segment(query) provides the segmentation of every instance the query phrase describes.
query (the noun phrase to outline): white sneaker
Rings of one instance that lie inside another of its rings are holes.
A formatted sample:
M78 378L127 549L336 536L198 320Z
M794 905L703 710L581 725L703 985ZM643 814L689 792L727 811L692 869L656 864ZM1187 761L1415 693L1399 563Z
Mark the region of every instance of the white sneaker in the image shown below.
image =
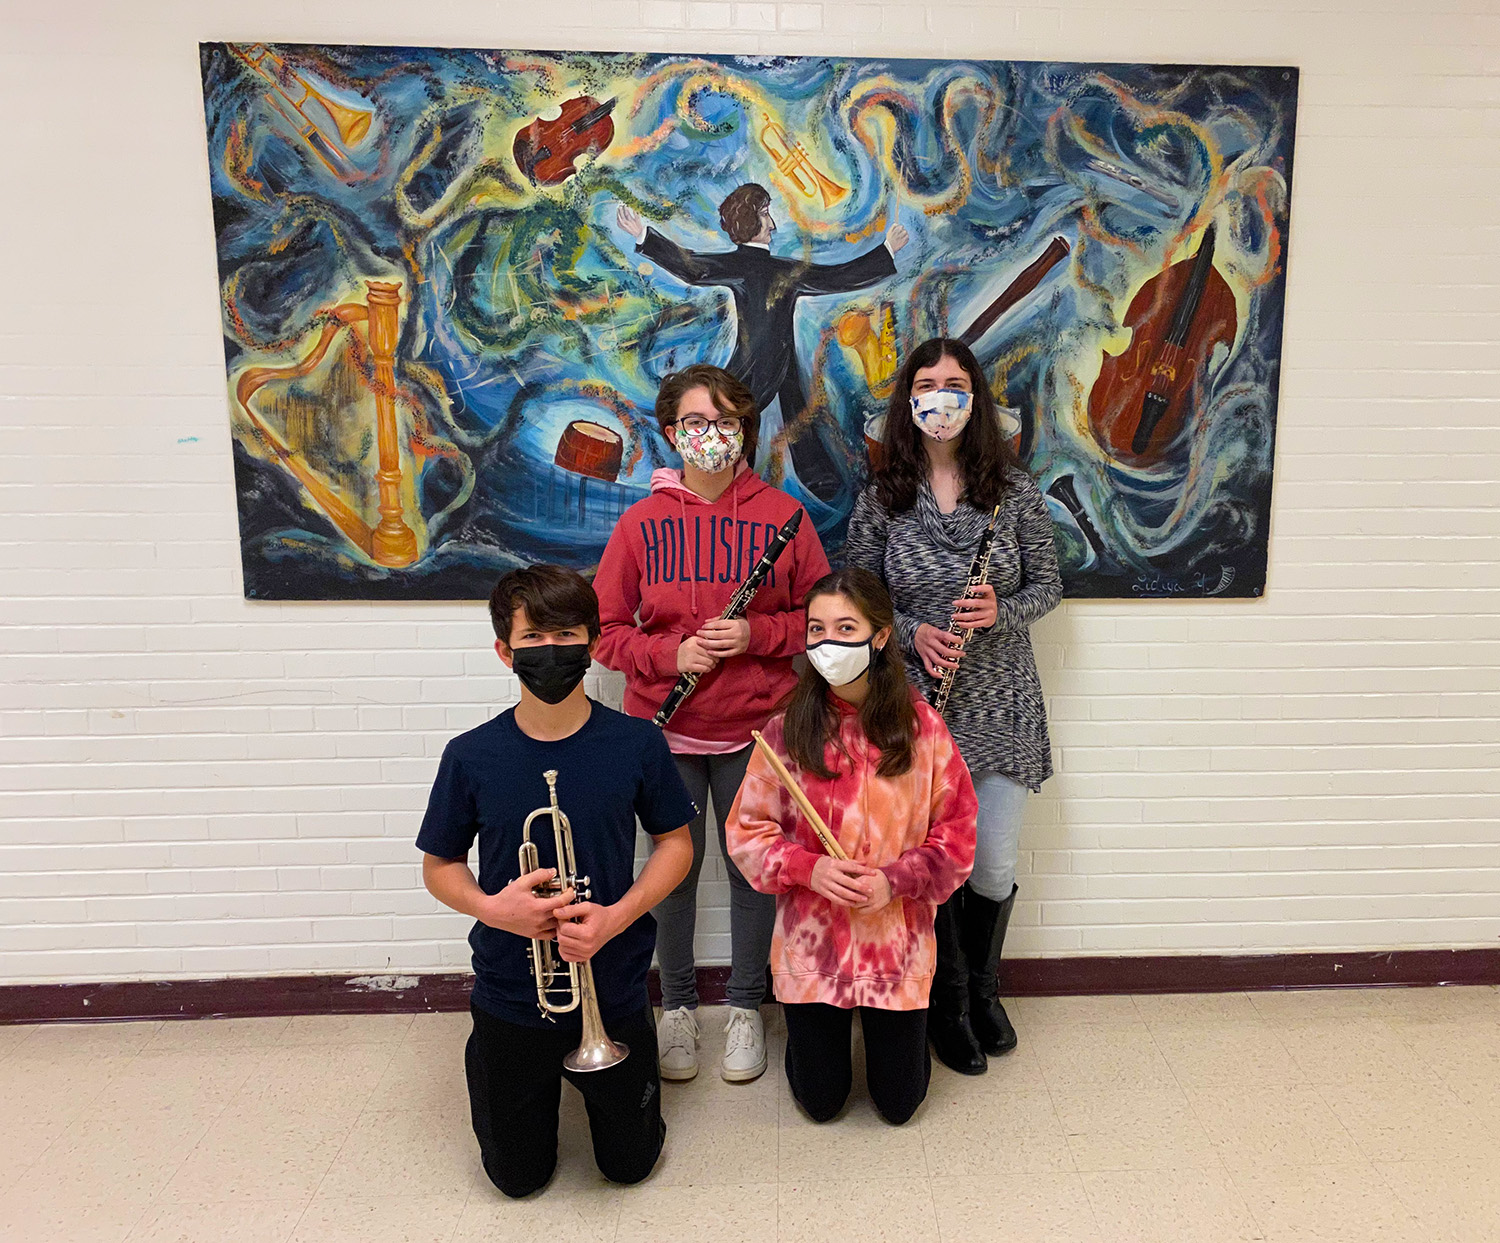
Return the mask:
M730 1007L726 1034L726 1047L720 1075L727 1082L746 1082L756 1079L765 1072L768 1063L763 1022L759 1010Z
M674 1081L692 1080L698 1072L697 1042L699 1031L694 1011L684 1007L670 1010L663 1010L658 1025L659 1069L662 1079Z

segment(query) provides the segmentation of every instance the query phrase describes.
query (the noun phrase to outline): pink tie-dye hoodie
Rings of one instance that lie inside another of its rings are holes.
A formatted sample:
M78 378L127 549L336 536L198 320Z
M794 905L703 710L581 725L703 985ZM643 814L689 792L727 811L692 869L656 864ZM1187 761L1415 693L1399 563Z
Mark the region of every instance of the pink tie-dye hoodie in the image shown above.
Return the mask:
M780 1002L907 1010L927 1007L935 959L934 912L969 876L974 860L977 800L969 772L940 716L922 700L914 699L919 721L912 768L899 777L882 777L875 771L881 753L866 741L855 709L830 695L838 714L842 751L830 741L825 754L831 780L802 771L786 753L781 714L771 719L763 733L851 859L884 871L894 898L884 909L868 914L836 905L809 888L814 865L823 853L814 832L757 749L726 823L727 849L753 888L777 895L777 918L771 954L775 996Z

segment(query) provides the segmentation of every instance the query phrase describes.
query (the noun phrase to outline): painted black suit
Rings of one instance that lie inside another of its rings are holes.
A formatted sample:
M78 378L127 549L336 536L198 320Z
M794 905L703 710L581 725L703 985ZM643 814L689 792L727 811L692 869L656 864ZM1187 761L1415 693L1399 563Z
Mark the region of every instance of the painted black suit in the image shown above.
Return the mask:
M774 256L765 247L742 243L733 251L713 253L691 252L650 228L636 250L686 284L729 287L734 300L738 324L736 346L725 369L748 385L760 411L779 395L783 420L789 423L807 405L796 360L793 321L798 298L855 291L896 274L895 258L883 243L844 264L819 264ZM814 495L828 502L836 496L843 481L825 446L814 433L793 441L790 449L799 480Z

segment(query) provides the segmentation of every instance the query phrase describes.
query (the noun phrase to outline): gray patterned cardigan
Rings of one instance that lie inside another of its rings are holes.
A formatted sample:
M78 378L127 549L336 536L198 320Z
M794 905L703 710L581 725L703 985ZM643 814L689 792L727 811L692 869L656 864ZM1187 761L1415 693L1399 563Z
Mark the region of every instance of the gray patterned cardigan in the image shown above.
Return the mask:
M1036 791L1052 771L1045 707L1027 627L1058 605L1062 592L1051 519L1035 481L1015 468L1009 473L991 554L989 581L996 589L998 622L989 631L976 631L969 641L944 715L971 773L998 772ZM888 586L895 606L897 634L911 679L930 701L938 683L927 674L913 648L917 626L924 621L944 631L950 623L953 601L961 594L981 535L991 516L962 500L953 514L942 515L928 483L924 481L914 507L894 516L877 501L873 485L861 494L852 513L844 555L847 564L873 570Z

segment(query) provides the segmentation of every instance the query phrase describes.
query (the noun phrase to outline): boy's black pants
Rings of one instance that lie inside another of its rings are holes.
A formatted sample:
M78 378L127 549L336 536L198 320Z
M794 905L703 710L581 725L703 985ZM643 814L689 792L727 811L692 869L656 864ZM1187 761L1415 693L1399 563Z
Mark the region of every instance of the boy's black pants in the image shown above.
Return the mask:
M656 1032L651 1007L608 1024L610 1038L629 1046L629 1057L610 1069L580 1074L563 1070L562 1059L579 1044L577 1028L530 1027L510 1023L470 1004L474 1027L465 1054L472 1122L487 1175L506 1196L521 1197L545 1187L556 1167L561 1080L565 1077L583 1094L597 1167L606 1178L621 1184L638 1183L650 1173L660 1156L666 1129L661 1113Z

